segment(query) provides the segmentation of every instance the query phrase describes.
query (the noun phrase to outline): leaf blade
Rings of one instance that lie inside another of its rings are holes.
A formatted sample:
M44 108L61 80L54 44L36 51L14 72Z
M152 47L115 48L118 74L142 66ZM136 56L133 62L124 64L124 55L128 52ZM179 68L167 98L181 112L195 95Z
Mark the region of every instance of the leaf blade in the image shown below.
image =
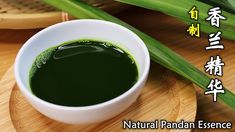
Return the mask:
M199 13L199 18L198 23L202 24L201 25L201 30L206 33L218 32L218 28L214 27L211 27L209 21L205 21L208 16L207 11L213 7L209 5L196 0L176 0L178 1L172 0L114 0L121 2L145 8L152 10L159 11L170 16L175 17L183 22L188 24L193 23L195 23L195 21L191 19L187 13L194 6L198 7ZM223 37L228 39L235 40L235 15L232 14L225 11L224 10L222 15L223 15L228 19L224 21L220 21L220 26L219 30L223 31L222 35Z

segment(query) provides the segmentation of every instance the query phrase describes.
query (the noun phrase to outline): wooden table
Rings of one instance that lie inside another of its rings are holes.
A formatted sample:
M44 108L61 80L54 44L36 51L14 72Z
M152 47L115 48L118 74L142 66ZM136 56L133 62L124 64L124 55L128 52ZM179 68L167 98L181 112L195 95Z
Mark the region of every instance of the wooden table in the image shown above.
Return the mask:
M235 85L232 83L235 83L235 42L223 39L221 40L225 47L225 51L205 51L205 48L208 44L208 39L207 35L203 34L201 38L194 38L189 36L186 31L189 25L184 24L171 17L164 15L160 13L142 9L138 8L132 8L116 15L118 17L132 25L149 34L166 45L170 48L184 57L197 67L202 70L204 70L204 66L209 59L210 56L220 54L226 64L224 68L224 76L221 78L225 86L235 93ZM19 49L26 40L31 36L39 31L39 29L35 30L0 30L0 79L6 71L14 62L15 57ZM212 102L212 98L202 94L204 93L197 88L196 89L198 92L198 101L197 120L214 121L231 121L235 126L235 111L217 102L215 103ZM202 131L200 130L194 130L197 131Z

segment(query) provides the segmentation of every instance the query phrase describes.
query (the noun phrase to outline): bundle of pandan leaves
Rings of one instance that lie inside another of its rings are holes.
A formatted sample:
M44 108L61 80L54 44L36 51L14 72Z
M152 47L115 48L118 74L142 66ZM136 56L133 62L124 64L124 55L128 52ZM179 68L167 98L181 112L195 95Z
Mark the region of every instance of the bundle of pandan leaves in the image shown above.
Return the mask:
M128 28L134 32L144 41L147 46L151 56L152 60L182 76L194 83L200 87L205 91L210 81L210 77L206 75L195 67L182 57L161 43L155 39L137 29L113 16L97 8L87 4L79 0L45 0L43 1L57 8L67 12L73 16L82 19L97 19L109 21L119 24ZM228 39L235 40L235 1L233 0L176 0L116 0L116 1L137 6L149 9L158 11L176 18L188 24L194 22L188 16L187 12L195 5L200 11L199 19L198 21L201 25L201 30L206 33L216 32L217 28L210 26L210 23L206 19L208 16L208 10L214 6L220 6L224 16L229 19L225 21L221 21L220 25L220 29L223 33L223 37ZM218 97L220 101L235 109L235 94L225 88L225 94L219 94Z

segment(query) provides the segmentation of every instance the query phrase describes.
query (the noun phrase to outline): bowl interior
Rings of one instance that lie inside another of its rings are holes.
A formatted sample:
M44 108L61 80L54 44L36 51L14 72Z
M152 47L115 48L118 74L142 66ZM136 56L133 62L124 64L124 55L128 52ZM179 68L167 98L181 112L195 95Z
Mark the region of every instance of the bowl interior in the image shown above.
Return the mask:
M20 84L24 85L23 88L30 90L29 83L29 72L34 61L38 54L50 47L58 45L65 42L73 40L86 39L90 39L110 42L115 45L123 49L127 52L133 57L137 64L139 73L139 79L144 73L144 69L148 66L149 56L146 48L141 40L133 33L127 29L119 25L108 22L96 20L75 20L71 21L62 23L54 25L41 31L28 40L21 49L17 56L15 67L18 78L21 83Z

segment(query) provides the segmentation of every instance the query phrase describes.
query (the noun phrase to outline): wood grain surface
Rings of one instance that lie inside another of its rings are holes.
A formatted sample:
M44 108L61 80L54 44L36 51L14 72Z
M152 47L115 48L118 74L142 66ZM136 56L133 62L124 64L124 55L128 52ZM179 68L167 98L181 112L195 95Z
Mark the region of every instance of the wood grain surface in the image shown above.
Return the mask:
M186 121L194 121L196 114L196 95L193 86L190 82L185 80L160 66L155 63L151 64L151 71L146 85L142 91L140 96L135 103L126 110L117 116L107 121L99 123L84 125L70 125L61 123L50 119L36 111L25 99L21 93L16 85L14 85L15 81L14 79L13 66L9 69L0 82L0 96L3 102L0 108L0 117L1 115L0 124L1 130L6 130L22 132L40 131L51 132L64 131L62 132L73 131L91 132L98 131L102 132L107 131L107 132L112 131L126 131L122 127L122 120L145 121L153 121L157 119L164 119L168 121L180 121L183 119ZM184 130L185 132L190 131L190 129ZM164 131L170 131L165 129Z
M176 52L180 54L197 67L203 71L205 63L207 62L210 56L220 54L226 64L224 68L224 76L221 78L225 86L232 91L235 92L235 87L234 82L235 74L235 42L223 39L222 40L225 47L225 51L205 51L205 48L208 44L208 39L207 35L203 34L201 38L193 38L189 36L186 32L187 27L189 26L182 23L171 17L164 15L160 13L146 10L138 8L132 8L128 10L117 15L121 19L136 27L154 37ZM25 41L31 36L39 30L0 30L0 79L9 67L13 64L15 56L18 50ZM202 91L196 88L198 92L197 97L198 106L197 107L197 120L202 119L206 121L229 121L235 124L235 111L225 106L220 103L213 103L211 97L203 95ZM232 132L235 131L234 127L232 130L227 130ZM201 130L193 130L199 132L203 130ZM223 131L221 130L215 130L218 131Z
M30 29L43 28L54 24L62 21L64 16L62 12L57 10L51 6L47 5L43 1L39 0L0 0L0 29ZM126 9L130 7L129 5L120 3L121 2L115 2L112 0L104 0L106 1L99 0L98 2L94 0L83 0L88 3L105 10L111 13L116 13ZM114 8L119 10L113 10Z

